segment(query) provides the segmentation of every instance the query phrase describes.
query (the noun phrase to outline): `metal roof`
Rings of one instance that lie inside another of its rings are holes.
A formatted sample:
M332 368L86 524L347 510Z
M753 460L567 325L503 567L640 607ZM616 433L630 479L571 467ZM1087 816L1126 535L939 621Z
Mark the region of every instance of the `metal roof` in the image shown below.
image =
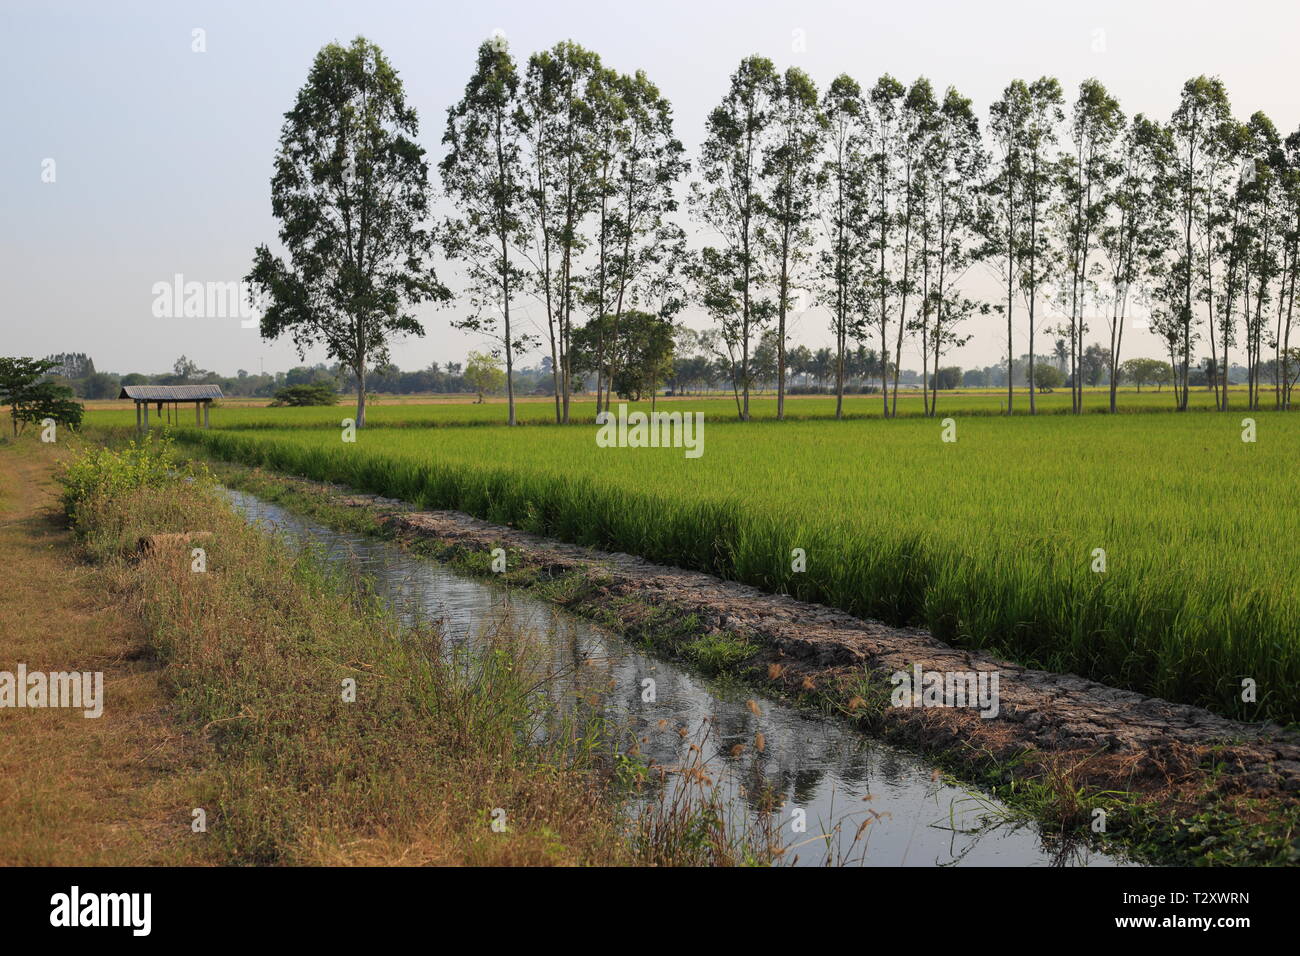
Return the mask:
M224 397L219 387L214 384L203 384L199 385L178 385L174 386L142 385L122 386L119 399L132 399L138 401L190 401L210 399L220 399Z

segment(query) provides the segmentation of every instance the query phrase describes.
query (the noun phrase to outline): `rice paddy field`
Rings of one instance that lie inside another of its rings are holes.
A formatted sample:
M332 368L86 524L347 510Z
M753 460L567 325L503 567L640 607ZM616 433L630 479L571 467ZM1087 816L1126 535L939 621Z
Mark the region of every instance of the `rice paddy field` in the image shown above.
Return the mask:
M681 448L601 448L593 425L509 429L486 424L502 406L377 406L354 444L343 443L338 424L348 409L220 409L212 431L178 428L177 435L223 458L356 487L431 508L450 508L566 541L642 555L650 560L705 571L893 623L926 626L948 642L996 651L1025 664L1074 673L1248 720L1300 718L1299 416L1256 411L1257 441L1242 441L1242 413L1003 417L986 411L971 395L965 413L941 394L940 414L956 418L957 442L943 442L941 422L922 418L834 421L815 417L817 398L795 401L801 421L775 422L760 402L755 422L729 420L730 401L703 400L679 407L707 413L703 456L687 460ZM405 426L477 422L486 427L433 429ZM528 416L554 414L550 404L521 405ZM796 547L806 552L806 570L791 570ZM1241 699L1247 678L1257 687L1254 703ZM875 407L868 396L853 399L853 412Z
M508 416L505 402L496 399L479 405L469 396L383 396L367 404L368 425L419 427L504 424ZM345 397L334 407L267 408L265 399L226 399L212 413L214 426L225 428L325 427L337 429L339 421L355 411L355 401ZM939 414L998 415L1005 413L1006 390L964 389L939 393ZM671 409L688 404L691 410L704 412L711 421L737 417L735 401L730 394L703 397L659 398L655 407ZM1173 391L1121 389L1118 402L1121 413L1168 412L1174 408ZM834 396L787 396L786 418L800 420L834 417ZM134 410L118 401L87 402L88 420L96 424L134 425ZM555 416L554 399L529 397L517 402L517 419L524 424L554 424ZM845 396L845 418L881 418L882 397L878 394ZM1061 391L1036 395L1039 414L1069 414L1070 393ZM899 417L921 417L924 413L921 392L901 390L898 397ZM769 393L751 394L751 418L776 418L776 399ZM1108 389L1085 389L1085 411L1101 413L1108 409ZM594 399L574 399L569 419L575 422L594 422ZM1193 410L1214 410L1213 392L1195 388L1189 398ZM1016 414L1028 412L1028 394L1019 388L1013 401ZM185 426L193 422L193 408L182 408L178 422ZM1233 402L1244 407L1246 391L1233 389ZM628 404L649 411L649 401ZM1263 397L1271 403L1271 392Z

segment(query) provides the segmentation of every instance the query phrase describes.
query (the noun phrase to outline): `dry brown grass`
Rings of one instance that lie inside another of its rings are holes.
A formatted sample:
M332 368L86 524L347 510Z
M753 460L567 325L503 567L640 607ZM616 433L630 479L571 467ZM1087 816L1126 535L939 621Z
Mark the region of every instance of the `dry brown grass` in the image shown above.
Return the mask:
M111 567L118 593L144 622L167 667L181 721L201 728L218 761L207 803L209 835L221 857L231 862L283 864L435 864L526 865L630 862L601 770L600 754L581 749L582 729L555 723L549 743L529 743L528 729L551 720L528 690L546 677L534 669L526 636L491 635L492 650L479 658L451 660L434 630L407 630L319 570L296 561L279 543L251 529L211 496L193 487L153 489L87 508L88 546ZM131 541L184 528L210 530L207 573L191 572L189 550L162 550L143 560L132 556ZM357 702L343 701L342 681L357 680ZM505 810L506 832L493 830L491 813Z
M0 447L0 561L14 572L0 593L0 669L104 671L106 714L92 721L71 710L0 710L0 864L555 865L711 864L762 861L731 834L711 780L656 800L651 782L645 811L631 816L621 809L629 760L616 756L617 733L602 724L582 724L539 692L553 675L526 633L484 633L473 655L446 648L436 627L402 627L363 590L247 525L205 484L181 482L78 503L78 541L58 511L53 469L62 451L32 441ZM139 548L141 539L203 530L207 572L192 571L189 547ZM191 832L191 809L206 810L207 832ZM342 699L346 678L356 680L356 702ZM492 826L497 809L505 812L505 831Z
M106 705L102 718L88 719L74 709L0 709L0 863L13 865L140 864L202 862L203 848L187 841L189 812L183 793L197 771L168 719L160 665L150 656L142 627L103 590L99 572L82 561L58 510L51 469L66 447L43 445L30 436L0 445L0 610L0 670L13 672L21 661L32 671L104 671Z

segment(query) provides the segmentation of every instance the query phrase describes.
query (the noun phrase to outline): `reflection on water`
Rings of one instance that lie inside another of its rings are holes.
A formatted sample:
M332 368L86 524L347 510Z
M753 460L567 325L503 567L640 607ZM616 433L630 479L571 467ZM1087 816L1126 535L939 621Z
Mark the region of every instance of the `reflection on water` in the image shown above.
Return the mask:
M764 794L776 794L780 841L800 865L835 861L873 865L1116 865L1119 861L1094 851L1047 842L1031 823L1009 819L998 803L943 782L922 760L833 720L810 715L744 690L715 685L670 662L644 653L612 633L521 592L459 576L435 562L411 555L388 542L322 527L246 493L230 491L233 503L246 517L278 531L294 546L312 545L329 559L371 579L375 591L407 621L438 621L451 642L468 645L500 624L531 633L550 660L551 696L593 710L636 735L641 755L661 766L676 767L694 763L696 744L710 777L720 785L731 818L758 821L771 806ZM654 680L654 702L643 701L643 680ZM806 832L794 832L795 810L804 810Z

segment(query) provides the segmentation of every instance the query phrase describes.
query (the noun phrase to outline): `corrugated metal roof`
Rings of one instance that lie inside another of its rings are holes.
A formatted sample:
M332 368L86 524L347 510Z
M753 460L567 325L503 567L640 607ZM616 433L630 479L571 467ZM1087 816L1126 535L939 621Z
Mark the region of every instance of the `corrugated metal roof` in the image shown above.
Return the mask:
M206 399L220 399L224 397L219 387L214 384L205 384L201 385L178 385L174 386L142 385L122 386L119 399L133 399L139 401L190 401Z

